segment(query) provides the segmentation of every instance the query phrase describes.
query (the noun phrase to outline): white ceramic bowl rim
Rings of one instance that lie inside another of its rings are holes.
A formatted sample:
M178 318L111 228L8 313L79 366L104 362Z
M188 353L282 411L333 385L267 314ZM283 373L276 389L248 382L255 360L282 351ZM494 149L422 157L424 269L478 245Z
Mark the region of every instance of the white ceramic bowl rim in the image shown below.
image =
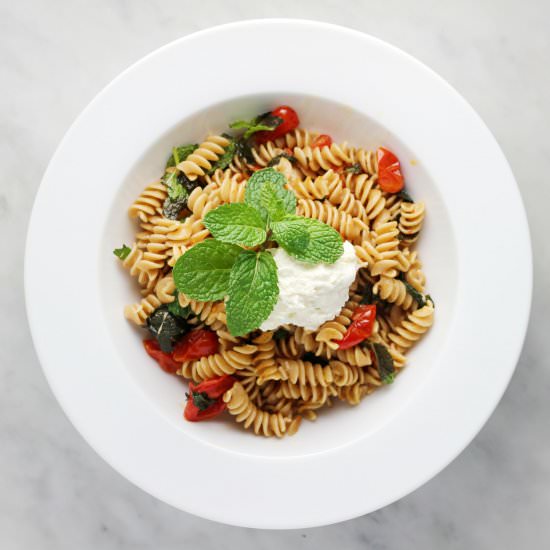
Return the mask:
M527 326L531 298L532 264L528 227L521 199L509 166L492 135L473 109L439 76L409 55L369 35L324 23L296 20L262 20L234 23L202 31L162 47L126 70L102 91L82 113L61 142L45 174L33 210L26 247L25 280L27 311L35 346L50 385L68 417L95 450L119 472L141 488L176 507L207 518L231 524L267 528L302 528L337 522L367 513L397 500L427 481L457 456L483 426L505 390L518 359ZM108 168L111 181L123 181L136 156L177 122L212 104L245 95L279 93L320 95L364 112L393 132L425 161L436 181L445 181L444 191L456 240L458 259L458 288L451 330L440 346L438 376L430 376L404 407L373 434L330 451L291 457L258 456L224 450L188 437L157 413L130 379L102 321L98 266L99 244L109 208L117 190L101 183ZM189 82L183 102L179 86L158 86L178 72ZM234 52L247 52L226 62L222 51L229 43ZM502 260L514 249L514 269L503 268ZM514 303L505 300L510 288L514 288ZM255 44L278 44L270 48L250 48ZM66 208L84 200L85 208ZM305 43L312 55L303 55ZM252 74L245 83L240 75Z

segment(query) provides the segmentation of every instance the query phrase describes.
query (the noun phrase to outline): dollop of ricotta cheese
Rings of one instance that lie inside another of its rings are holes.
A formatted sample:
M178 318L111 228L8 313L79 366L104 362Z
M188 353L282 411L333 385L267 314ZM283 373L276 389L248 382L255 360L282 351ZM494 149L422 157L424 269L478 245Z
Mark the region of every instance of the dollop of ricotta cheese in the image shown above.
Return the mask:
M311 330L315 330L323 323L335 317L348 299L350 285L354 281L359 264L353 245L345 240L343 255L333 264L310 264L299 261L293 258L282 248L270 249L278 268L278 275L279 295L278 300L271 314L261 326L261 330L273 330L284 324L292 324Z

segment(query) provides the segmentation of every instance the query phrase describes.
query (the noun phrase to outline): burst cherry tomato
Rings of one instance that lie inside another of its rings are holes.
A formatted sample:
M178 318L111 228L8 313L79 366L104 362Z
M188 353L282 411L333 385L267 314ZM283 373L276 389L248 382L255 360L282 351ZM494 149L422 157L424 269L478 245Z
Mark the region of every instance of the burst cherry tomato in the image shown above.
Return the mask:
M314 139L311 145L312 148L321 148L327 146L331 146L333 142L331 136L324 134L320 135Z
M194 404L194 400L193 396L190 396L184 410L184 418L189 421L194 422L210 419L217 416L225 410L226 406L222 398L217 399L213 404L202 410Z
M378 169L378 182L382 190L389 193L396 193L402 190L404 186L404 179L401 170L399 161L396 155L384 147L380 147L377 151Z
M199 421L209 419L214 417L221 413L227 407L223 401L223 394L234 385L235 380L232 376L227 375L203 381L196 386L192 381L189 385L190 393L184 412L184 417L190 421Z
M347 349L358 344L370 336L372 333L376 316L376 305L371 304L367 305L360 305L356 308L352 317L352 322L348 328L343 338L338 342L339 346L339 349Z
M211 355L217 352L219 346L218 339L215 333L207 329L197 329L188 333L175 345L172 356L175 361L181 362L199 359L205 356Z
M275 139L297 128L299 124L299 119L297 113L289 106L284 105L278 107L271 111L271 115L281 118L282 122L272 131L261 131L254 134L255 141L259 144Z
M189 385L191 391L200 392L205 392L209 398L216 399L224 394L227 390L231 388L235 382L235 378L229 375L225 375L220 377L205 380L196 385L191 381Z
M143 342L146 351L152 358L156 360L161 368L166 372L171 374L175 374L177 370L181 367L181 363L174 360L171 354L162 351L157 341L150 339Z

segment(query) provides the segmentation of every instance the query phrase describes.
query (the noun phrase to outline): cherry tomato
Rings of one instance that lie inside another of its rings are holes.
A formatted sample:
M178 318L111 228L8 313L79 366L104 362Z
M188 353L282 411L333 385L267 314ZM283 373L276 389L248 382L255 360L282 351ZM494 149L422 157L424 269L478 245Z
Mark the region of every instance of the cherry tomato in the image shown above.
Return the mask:
M189 385L190 393L184 412L184 417L190 421L199 421L209 419L214 417L221 413L226 407L223 401L223 394L234 385L235 379L229 375L225 375L215 378L206 380L196 385L192 381ZM202 409L195 404L195 394L205 394L207 400L214 400L211 404Z
M370 336L372 333L376 316L376 305L370 304L360 305L356 308L352 317L352 322L348 328L343 338L337 342L339 346L339 349L348 349L358 344Z
M389 193L396 193L402 190L404 186L404 179L401 170L399 161L395 154L383 147L381 147L377 150L378 168L378 182L382 190Z
M194 404L192 396L187 401L184 411L184 418L189 421L194 422L206 420L217 416L225 410L226 406L221 397L214 402L214 403L204 410L201 410Z
M317 148L317 147L321 148L327 146L331 146L333 142L333 141L330 135L322 134L320 135L314 139L311 145L312 148Z
M284 105L278 107L271 111L271 115L281 118L282 122L272 131L261 131L254 134L256 143L260 144L277 138L297 128L299 124L299 119L295 110L288 106Z
M191 391L200 392L198 393L204 392L212 399L216 399L223 395L226 391L232 387L236 379L229 375L225 375L220 377L205 380L196 385L192 382L190 382L189 387Z
M188 333L176 344L172 353L172 358L176 361L181 362L199 359L205 356L211 355L217 352L219 346L218 339L215 333L207 329L197 329Z
M150 339L143 342L146 351L152 358L156 360L161 368L166 372L171 374L175 374L177 370L181 367L181 363L177 362L173 358L171 354L162 351L157 341Z

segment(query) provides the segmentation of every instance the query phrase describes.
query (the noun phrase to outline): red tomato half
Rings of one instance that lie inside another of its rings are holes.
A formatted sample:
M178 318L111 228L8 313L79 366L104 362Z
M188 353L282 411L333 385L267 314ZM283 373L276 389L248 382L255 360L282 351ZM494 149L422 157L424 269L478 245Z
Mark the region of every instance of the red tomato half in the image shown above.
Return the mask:
M181 367L181 363L175 361L171 354L162 351L157 341L150 339L143 342L146 351L152 358L156 360L161 368L166 372L171 374L175 374L177 370Z
M217 352L219 346L218 339L215 333L207 329L197 329L188 333L175 345L172 356L175 361L181 362L199 359L205 356L211 355Z
M184 412L185 419L195 422L213 418L225 410L226 406L223 400L223 394L233 386L235 379L229 375L222 376L206 380L196 385L192 381L189 385L190 393ZM204 411L195 405L193 393L205 393L209 399L216 400L209 406Z
M311 145L312 148L317 148L317 147L321 148L327 146L331 146L333 142L333 141L330 135L322 134L320 135L314 139Z
M206 420L217 416L225 410L226 406L221 397L213 404L204 410L200 410L194 403L192 397L190 397L187 402L184 412L184 418L189 421L194 422Z
M389 193L396 193L402 190L404 186L404 179L401 170L399 161L395 154L385 148L381 147L377 150L378 170L378 182L382 190Z
M271 115L281 118L282 122L272 131L261 131L254 134L255 141L259 144L275 139L297 128L299 124L299 119L295 110L288 106L284 105L276 108L271 112Z
M229 375L225 375L220 377L205 380L196 385L192 382L190 382L189 387L191 391L199 392L204 392L212 399L216 399L223 395L228 390L232 387L236 379Z
M340 349L348 349L358 344L370 336L373 330L376 317L376 305L370 304L368 305L360 305L356 308L352 317L352 322L348 328L343 338L338 343Z

